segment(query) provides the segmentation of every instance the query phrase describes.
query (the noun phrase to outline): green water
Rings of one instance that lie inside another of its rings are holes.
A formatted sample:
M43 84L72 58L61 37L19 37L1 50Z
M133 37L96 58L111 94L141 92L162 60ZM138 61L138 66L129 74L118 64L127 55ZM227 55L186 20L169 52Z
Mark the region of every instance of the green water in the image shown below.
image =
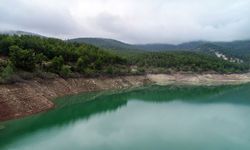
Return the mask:
M124 91L93 93L72 96L61 98L56 100L57 108L48 112L17 120L0 123L0 150L250 150L250 85L239 85L237 86L203 87L179 86L151 86L132 90Z

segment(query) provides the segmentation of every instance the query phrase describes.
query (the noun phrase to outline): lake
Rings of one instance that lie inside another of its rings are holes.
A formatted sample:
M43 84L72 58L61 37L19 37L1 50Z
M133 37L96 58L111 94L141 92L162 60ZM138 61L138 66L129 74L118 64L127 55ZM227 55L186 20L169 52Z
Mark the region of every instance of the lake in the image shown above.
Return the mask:
M168 150L250 150L250 84L245 85L223 86L149 86L127 90L112 91L106 92L96 92L65 97L56 99L55 102L57 107L53 110L24 118L0 123L0 149L3 150Z

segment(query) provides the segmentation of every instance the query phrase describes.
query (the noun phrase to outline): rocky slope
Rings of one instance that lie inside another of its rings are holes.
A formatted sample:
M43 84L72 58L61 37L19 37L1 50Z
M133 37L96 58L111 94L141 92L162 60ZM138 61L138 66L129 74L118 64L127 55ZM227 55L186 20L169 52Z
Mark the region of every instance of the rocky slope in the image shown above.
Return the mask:
M54 107L54 103L49 100L66 95L75 94L83 92L98 91L102 90L115 89L125 88L133 86L140 86L150 81L144 76L129 76L127 77L106 78L84 79L86 78L73 79L64 79L60 78L51 80L46 80L38 79L27 81L22 83L18 83L9 85L0 85L0 121L11 119L13 118L17 118L44 111L48 110Z
M36 79L19 83L12 84L8 85L0 85L0 121L21 117L29 115L48 110L54 107L52 100L55 98L67 95L80 93L83 92L98 91L103 90L127 88L137 86L141 86L148 83L154 83L163 85L172 84L180 84L203 85L233 84L238 84L243 83L250 82L250 74L233 74L229 75L207 74L203 75L187 74L175 74L173 75L160 74L156 75L134 76L126 76L111 78L106 77L100 78L90 78L64 79L60 78L48 80Z

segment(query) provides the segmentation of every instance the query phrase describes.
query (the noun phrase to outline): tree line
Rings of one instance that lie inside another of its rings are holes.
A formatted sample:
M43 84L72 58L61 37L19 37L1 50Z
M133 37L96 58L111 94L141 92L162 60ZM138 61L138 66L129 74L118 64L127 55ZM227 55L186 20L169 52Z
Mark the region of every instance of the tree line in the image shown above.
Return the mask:
M129 54L121 53L121 54L103 50L92 45L67 42L59 39L25 35L17 36L19 35L0 35L0 80L9 80L9 78L14 76L21 72L25 72L31 74L36 74L40 75L46 73L50 73L58 75L62 77L69 77L79 75L91 76L102 75L115 75L140 74L149 72L153 70L157 72L164 70L202 72L207 71L215 71L221 73L245 72L249 70L249 66L245 64L233 63L214 57L197 53L185 52L155 52L135 53L129 52ZM134 71L133 68L137 68Z
M213 71L219 73L241 73L249 71L249 66L248 64L240 63L235 63L231 62L218 58L214 56L208 55L202 53L188 52L148 52L150 53L139 54L135 57L131 59L130 58L131 64L135 64L139 66L139 67L150 68L150 67L155 68L163 68L174 71L186 71L197 72L201 73L202 72Z
M109 52L104 51L92 45L84 44L69 43L62 40L51 38L47 38L36 36L21 35L21 36L16 35L12 36L8 35L0 35L0 70L3 74L7 74L7 72L11 72L9 74L20 71L33 72L49 72L57 74L61 76L66 77L75 72L82 74L97 74L105 72L109 66L115 67L121 65L126 65L126 59Z

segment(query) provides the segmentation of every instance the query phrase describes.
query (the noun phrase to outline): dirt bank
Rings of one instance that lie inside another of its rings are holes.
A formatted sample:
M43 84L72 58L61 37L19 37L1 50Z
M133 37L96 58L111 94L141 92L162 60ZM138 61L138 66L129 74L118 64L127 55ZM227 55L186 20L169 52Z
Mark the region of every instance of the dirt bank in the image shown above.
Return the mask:
M224 74L226 75L218 74L179 74L169 75L165 74L147 75L147 77L150 81L160 85L177 84L186 85L184 84L191 85L213 85L232 84L241 84L250 82L250 73L246 74Z
M60 78L51 80L46 80L38 79L27 81L22 83L18 83L9 85L0 85L0 121L6 120L14 118L18 118L50 109L54 107L54 104L50 100L54 99L54 98L66 95L75 94L83 92L98 91L102 90L115 89L127 88L133 86L140 86L146 83L151 82L144 76L129 76L127 77L106 78L84 79L86 78L71 79L64 79Z
M54 107L54 104L49 100L62 96L71 94L75 94L83 92L98 91L102 90L117 89L127 88L137 86L141 86L147 83L152 83L164 85L171 84L190 84L195 85L232 84L236 84L250 82L250 74L236 74L226 75L208 74L204 75L184 74L177 74L171 75L159 74L157 75L133 76L127 76L111 78L98 78L88 79L84 78L72 79L61 79L61 78L49 80L36 79L28 81L21 83L12 84L8 85L0 85L0 121L21 117L40 112L48 110Z

